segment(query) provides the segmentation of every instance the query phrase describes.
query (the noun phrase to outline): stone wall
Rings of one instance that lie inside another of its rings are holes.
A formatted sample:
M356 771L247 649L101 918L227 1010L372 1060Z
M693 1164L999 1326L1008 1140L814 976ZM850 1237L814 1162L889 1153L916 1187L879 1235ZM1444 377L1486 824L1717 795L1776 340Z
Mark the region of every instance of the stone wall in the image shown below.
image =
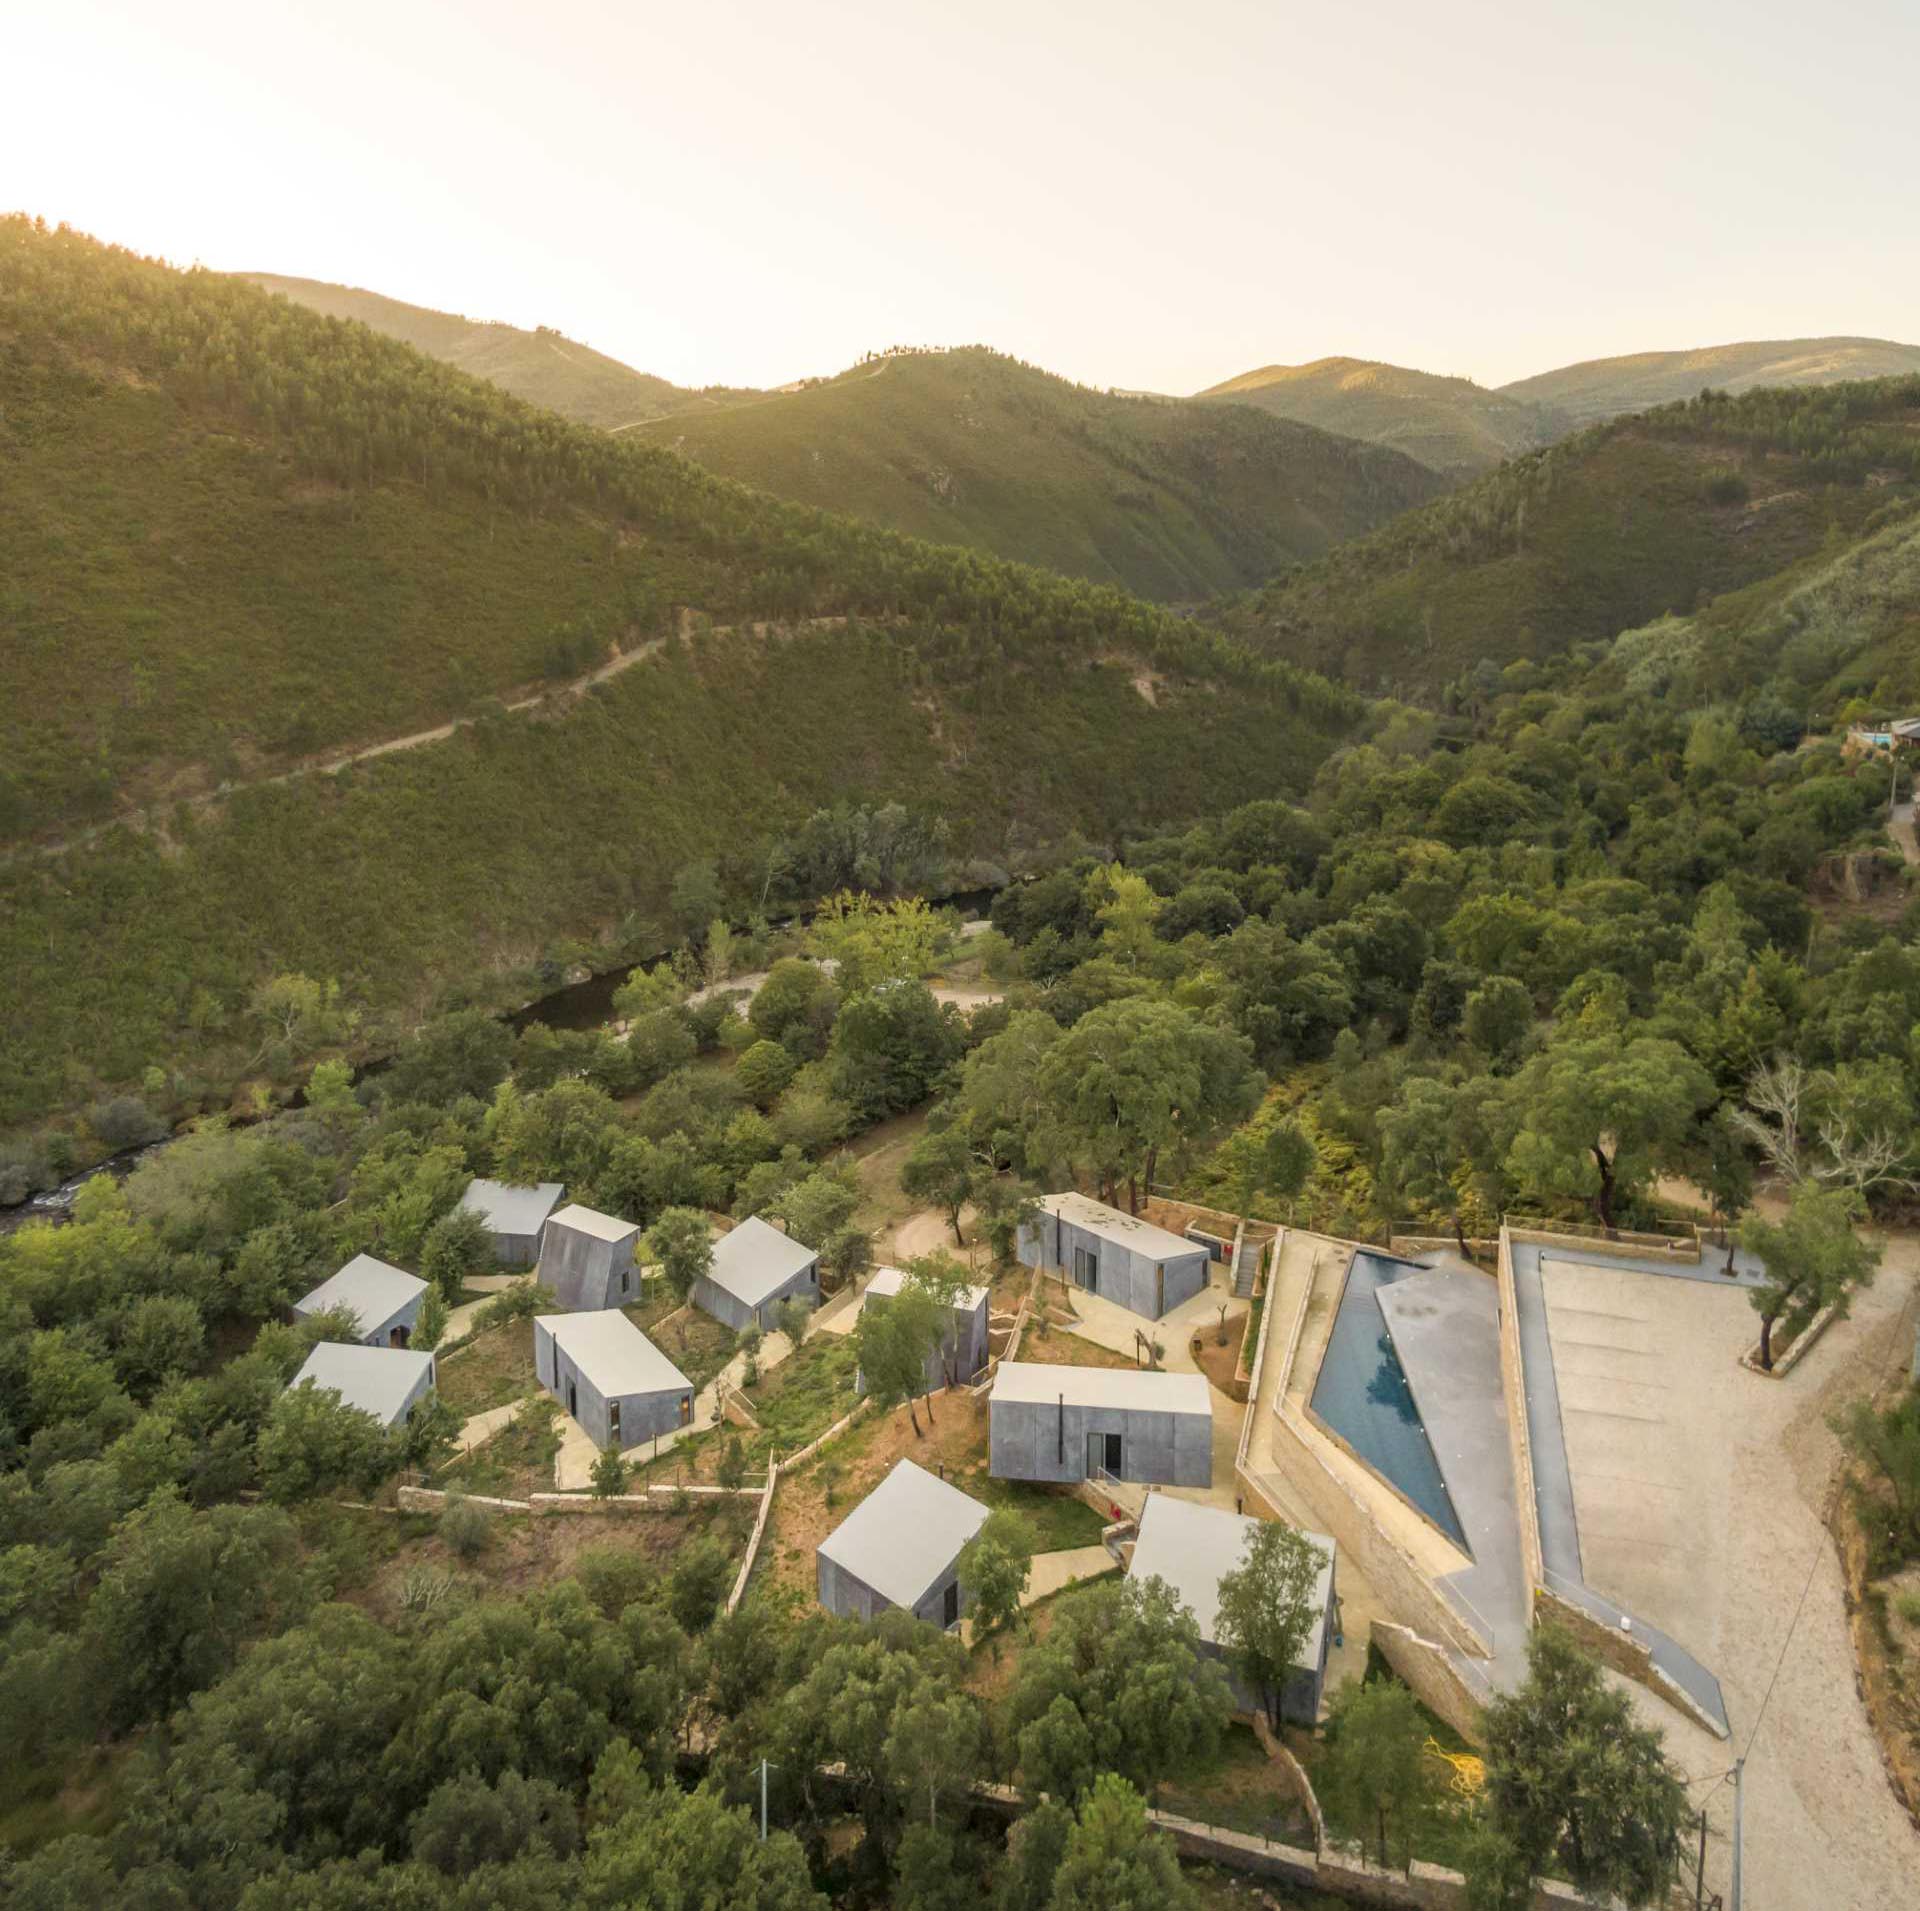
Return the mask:
M1277 1465L1287 1484L1305 1501L1319 1530L1332 1537L1393 1612L1425 1634L1479 1656L1492 1649L1446 1601L1414 1561L1385 1530L1356 1492L1332 1472L1292 1413L1275 1414L1274 1446ZM1286 1515L1260 1487L1258 1474L1242 1469L1241 1480L1280 1519Z
M1378 1620L1371 1627L1371 1638L1396 1674L1414 1691L1423 1703L1473 1744L1484 1742L1480 1700L1439 1645L1406 1627Z
M1655 1663L1650 1646L1634 1633L1601 1622L1596 1616L1565 1598L1548 1585L1534 1590L1533 1604L1536 1621L1555 1624L1570 1633L1582 1648L1606 1665L1642 1685L1717 1737L1727 1736L1719 1722L1707 1715L1693 1698Z
M1498 1247L1496 1276L1499 1289L1499 1345L1502 1388L1513 1471L1523 1565L1528 1591L1528 1618L1531 1623L1534 1589L1543 1583L1545 1575L1528 1421L1509 1230L1503 1227Z

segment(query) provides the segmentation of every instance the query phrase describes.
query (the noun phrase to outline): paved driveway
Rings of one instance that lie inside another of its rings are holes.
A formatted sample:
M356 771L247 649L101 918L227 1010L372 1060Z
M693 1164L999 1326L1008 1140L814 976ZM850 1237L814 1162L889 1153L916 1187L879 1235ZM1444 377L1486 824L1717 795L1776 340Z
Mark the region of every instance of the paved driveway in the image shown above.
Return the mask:
M1912 1343L1912 1294L1920 1254L1911 1238L1892 1244L1878 1282L1784 1380L1768 1380L1736 1366L1737 1354L1754 1339L1756 1315L1738 1289L1587 1264L1550 1269L1546 1289L1581 1552L1588 1581L1682 1642L1714 1669L1724 1691L1733 1743L1718 1740L1636 1686L1633 1702L1709 1802L1709 1884L1727 1890L1731 1788L1712 1784L1746 1750L1746 1883L1749 1911L1872 1911L1920 1903L1920 1835L1892 1796L1856 1686L1837 1559L1823 1519L1838 1454L1826 1415Z

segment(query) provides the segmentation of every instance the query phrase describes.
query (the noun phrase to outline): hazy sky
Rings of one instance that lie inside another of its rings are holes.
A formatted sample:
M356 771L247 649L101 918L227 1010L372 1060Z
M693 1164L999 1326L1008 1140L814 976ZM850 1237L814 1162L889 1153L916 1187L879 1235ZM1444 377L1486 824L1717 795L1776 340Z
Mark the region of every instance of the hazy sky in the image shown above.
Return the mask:
M0 207L13 205L170 259L347 281L426 305L558 329L676 382L765 384L830 370L888 342L987 342L1088 382L1187 392L1257 365L1348 352L1499 382L1580 358L1745 338L1845 332L1920 338L1913 129L1920 0L1267 0L678 0L327 0L13 0L0 10L10 81L0 123Z

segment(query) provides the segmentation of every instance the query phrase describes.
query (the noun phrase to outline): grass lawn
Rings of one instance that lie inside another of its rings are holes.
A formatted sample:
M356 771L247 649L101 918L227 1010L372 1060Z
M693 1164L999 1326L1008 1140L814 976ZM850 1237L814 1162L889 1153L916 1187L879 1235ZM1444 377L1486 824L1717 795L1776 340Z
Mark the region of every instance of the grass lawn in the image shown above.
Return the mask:
M523 1318L479 1334L463 1346L440 1358L437 1364L437 1385L442 1397L463 1419L523 1397L537 1389L534 1360L534 1334L532 1318Z
M707 1385L731 1360L736 1342L732 1330L702 1311L669 1300L655 1299L625 1311L660 1351L673 1361L697 1391Z
M1022 1338L1018 1358L1022 1362L1105 1368L1133 1368L1140 1364L1134 1359L1051 1322L1037 1310L1030 1318Z

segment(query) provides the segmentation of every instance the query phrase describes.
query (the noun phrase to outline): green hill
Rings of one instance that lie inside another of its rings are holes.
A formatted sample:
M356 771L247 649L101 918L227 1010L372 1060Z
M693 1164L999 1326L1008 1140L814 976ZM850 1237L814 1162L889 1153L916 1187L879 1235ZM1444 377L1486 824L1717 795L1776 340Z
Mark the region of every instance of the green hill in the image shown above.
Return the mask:
M1512 456L1547 444L1564 434L1572 422L1546 406L1478 386L1471 381L1343 356L1296 366L1273 365L1251 371L1197 394L1203 400L1236 402L1365 442L1388 446L1456 481L1477 476Z
M355 320L474 376L488 380L520 398L589 425L615 430L666 414L734 402L750 394L730 390L694 391L636 370L544 327L530 332L504 323L474 320L413 305L353 287L283 275L250 273L237 276L325 316Z
M1863 338L1835 337L1779 341L1747 342L1688 351L1655 352L1589 361L1519 380L1500 388L1500 395L1557 410L1576 426L1695 397L1703 388L1738 393L1764 386L1805 387L1920 373L1920 346Z
M1260 664L1196 626L1114 591L906 538L750 493L665 450L566 423L391 341L215 274L184 273L18 219L0 222L0 667L0 839L0 1125L161 1069L221 1084L246 1071L259 1039L244 1004L262 979L286 970L338 977L367 1011L366 1043L442 1001L525 999L540 962L611 961L658 945L676 872L710 857L742 909L761 896L769 845L825 803L898 801L946 822L951 856L1004 861L1075 832L1095 841L1300 785L1365 712L1352 696L1288 667ZM539 672L575 673L619 649L644 659L588 693L508 716L493 700ZM331 774L267 781L323 747L373 744L468 712L452 737Z
M1162 600L1188 599L1246 586L1435 494L1433 475L1396 454L1238 408L1096 392L983 349L884 357L826 381L726 410L657 420L645 435L695 457L711 469L786 498L839 510L919 535L1110 583Z
M1763 583L1823 555L1830 557L1909 507L1920 475L1920 377L1792 391L1765 387L1735 399L1717 395L1599 426L1514 462L1223 609L1222 626L1253 646L1376 691L1428 698L1479 663L1543 657Z

